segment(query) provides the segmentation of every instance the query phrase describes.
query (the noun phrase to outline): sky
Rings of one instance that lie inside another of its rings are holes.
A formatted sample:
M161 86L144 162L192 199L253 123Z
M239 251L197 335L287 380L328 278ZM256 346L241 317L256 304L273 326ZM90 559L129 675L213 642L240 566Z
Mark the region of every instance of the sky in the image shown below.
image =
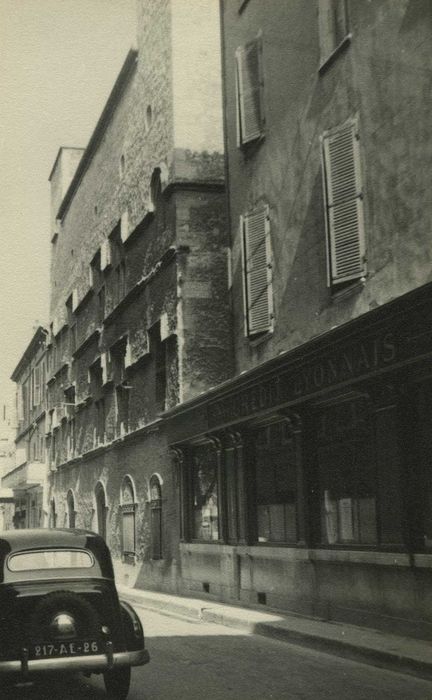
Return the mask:
M129 49L135 43L135 0L0 0L0 321L0 405L9 400L15 389L9 378L30 341L37 326L48 324L50 237L49 227L50 191L48 179L60 146L86 146Z

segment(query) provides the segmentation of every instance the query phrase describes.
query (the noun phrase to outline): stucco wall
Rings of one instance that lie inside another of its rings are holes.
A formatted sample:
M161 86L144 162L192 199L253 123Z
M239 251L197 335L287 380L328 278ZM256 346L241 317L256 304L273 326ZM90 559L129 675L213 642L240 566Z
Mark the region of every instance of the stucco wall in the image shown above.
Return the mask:
M432 206L427 183L432 144L429 134L430 98L432 87L430 18L432 10L430 3L405 1L347 2L352 39L329 66L319 73L318 2L273 0L270 13L266 3L249 2L240 15L236 4L229 1L224 2L227 143L229 172L233 263L237 371L242 371L345 322L431 279L431 249L429 243L432 220ZM368 269L367 281L349 296L335 300L327 287L325 233L319 136L326 130L345 121L358 113L363 177ZM244 337L239 215L261 202L269 203L273 254L275 332L257 347ZM264 79L265 136L262 141L241 151L236 145L235 49L255 37L262 31Z

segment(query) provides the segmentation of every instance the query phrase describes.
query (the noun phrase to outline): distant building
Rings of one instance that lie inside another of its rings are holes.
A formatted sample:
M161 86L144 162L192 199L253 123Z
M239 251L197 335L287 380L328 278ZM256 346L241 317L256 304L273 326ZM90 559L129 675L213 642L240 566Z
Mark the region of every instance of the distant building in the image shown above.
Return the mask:
M178 561L179 530L178 471L169 444L163 417L166 411L232 376L231 323L227 281L228 240L225 202L220 63L219 9L214 0L161 0L156 2L138 2L138 49L130 51L86 150L61 148L50 176L52 196L51 322L47 351L47 446L50 474L49 525L91 528L101 533L109 543L121 580L172 590L179 578Z
M2 480L2 487L10 490L13 494L13 504L12 523L7 524L16 528L43 527L47 525L47 468L45 444L45 408L46 386L46 341L47 331L39 325L11 377L16 384L17 392L14 463L5 470Z
M11 406L9 401L0 405L0 530L7 529L12 525L13 509L13 492L9 489L3 488L1 482L2 476L8 472L15 464L15 444L14 442L16 430L15 421L15 412Z
M430 332L432 301L432 200L430 195L432 62L431 3L383 2L222 0L223 74L231 243L230 295L232 299L235 365L233 378L199 397L168 410L169 429L179 466L182 512L181 588L221 599L274 607L431 635L432 619L428 593L432 584L432 337Z

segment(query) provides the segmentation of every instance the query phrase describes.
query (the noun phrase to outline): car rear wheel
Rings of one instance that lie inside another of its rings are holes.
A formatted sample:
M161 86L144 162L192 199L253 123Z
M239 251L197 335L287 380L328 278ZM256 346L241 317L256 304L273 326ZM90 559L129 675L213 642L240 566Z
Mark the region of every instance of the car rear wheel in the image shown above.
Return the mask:
M131 676L131 670L128 666L110 670L104 673L104 680L107 696L111 700L126 700L129 691Z

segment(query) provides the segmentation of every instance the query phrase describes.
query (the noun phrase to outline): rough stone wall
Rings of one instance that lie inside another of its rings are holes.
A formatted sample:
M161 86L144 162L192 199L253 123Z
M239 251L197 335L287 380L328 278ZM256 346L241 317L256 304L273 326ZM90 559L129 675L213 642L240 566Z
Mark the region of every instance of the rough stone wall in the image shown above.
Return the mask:
M54 498L57 515L57 525L61 527L67 523L67 494L70 488L74 495L77 527L96 529L96 519L94 493L96 484L100 481L104 485L107 496L107 537L121 582L139 583L173 590L172 568L176 569L176 554L178 546L178 520L177 475L168 452L164 430L155 426L153 430L143 434L139 440L127 440L108 450L100 450L98 455L81 463L71 465L55 474L52 485L51 498ZM137 506L136 515L137 559L134 566L121 563L121 525L120 490L125 474L131 477L135 489ZM162 504L163 520L162 543L164 555L163 560L150 561L150 550L151 542L149 524L150 520L149 491L150 477L158 473L162 482Z
M258 364L431 280L431 248L429 243L432 220L432 207L427 185L432 146L429 130L432 83L430 26L432 9L430 2L399 0L347 2L352 40L323 71L319 72L318 2L274 0L270 13L264 3L250 2L239 15L236 3L224 2L227 148L229 161L231 224L233 239L233 288L237 372ZM326 243L319 136L326 130L342 123L358 113L364 189L365 226L367 241L368 275L364 286L343 299L333 300L326 281ZM238 217L261 201L269 203L273 254L275 325L273 335L257 346L244 338L241 255ZM256 36L262 30L265 125L265 140L243 151L237 147L234 54L236 48Z
M108 497L108 541L121 574L151 586L173 590L177 587L178 487L155 399L157 366L150 336L155 325L160 322L166 373L166 409L227 377L231 371L230 356L224 344L229 330L226 257L227 237L222 154L209 150L204 152L174 145L173 134L171 8L169 0L139 1L138 61L123 88L122 95L104 127L103 135L63 216L61 231L53 248L51 311L55 343L76 324L76 348L73 354L69 343L69 367L57 372L50 383L49 407L64 400L63 372L76 389L75 454L68 453L71 424L66 420L55 432L58 453L57 470L52 472L50 497L55 499L59 526L66 522L66 494L73 489L78 526L96 528L94 492L98 480L104 484ZM126 473L134 480L137 497L136 533L138 546L136 566L121 562L121 513L119 509L120 487ZM163 560L154 562L150 557L150 509L148 498L150 478L156 472L162 480ZM112 347L127 337L126 381L129 407L129 425L123 433L118 424L117 381L112 373ZM111 263L91 280L90 264L99 249L101 253L108 239L112 250ZM88 370L106 356L107 372L103 386L96 386ZM105 400L105 435L102 441L95 441L98 415L97 400ZM124 298L119 298L117 267L122 259L125 265ZM102 284L105 290L105 320L101 320L98 293ZM194 120L212 120L204 102ZM119 240L119 221L127 211L128 227ZM72 314L65 301L72 296ZM160 190L154 176L160 170Z

